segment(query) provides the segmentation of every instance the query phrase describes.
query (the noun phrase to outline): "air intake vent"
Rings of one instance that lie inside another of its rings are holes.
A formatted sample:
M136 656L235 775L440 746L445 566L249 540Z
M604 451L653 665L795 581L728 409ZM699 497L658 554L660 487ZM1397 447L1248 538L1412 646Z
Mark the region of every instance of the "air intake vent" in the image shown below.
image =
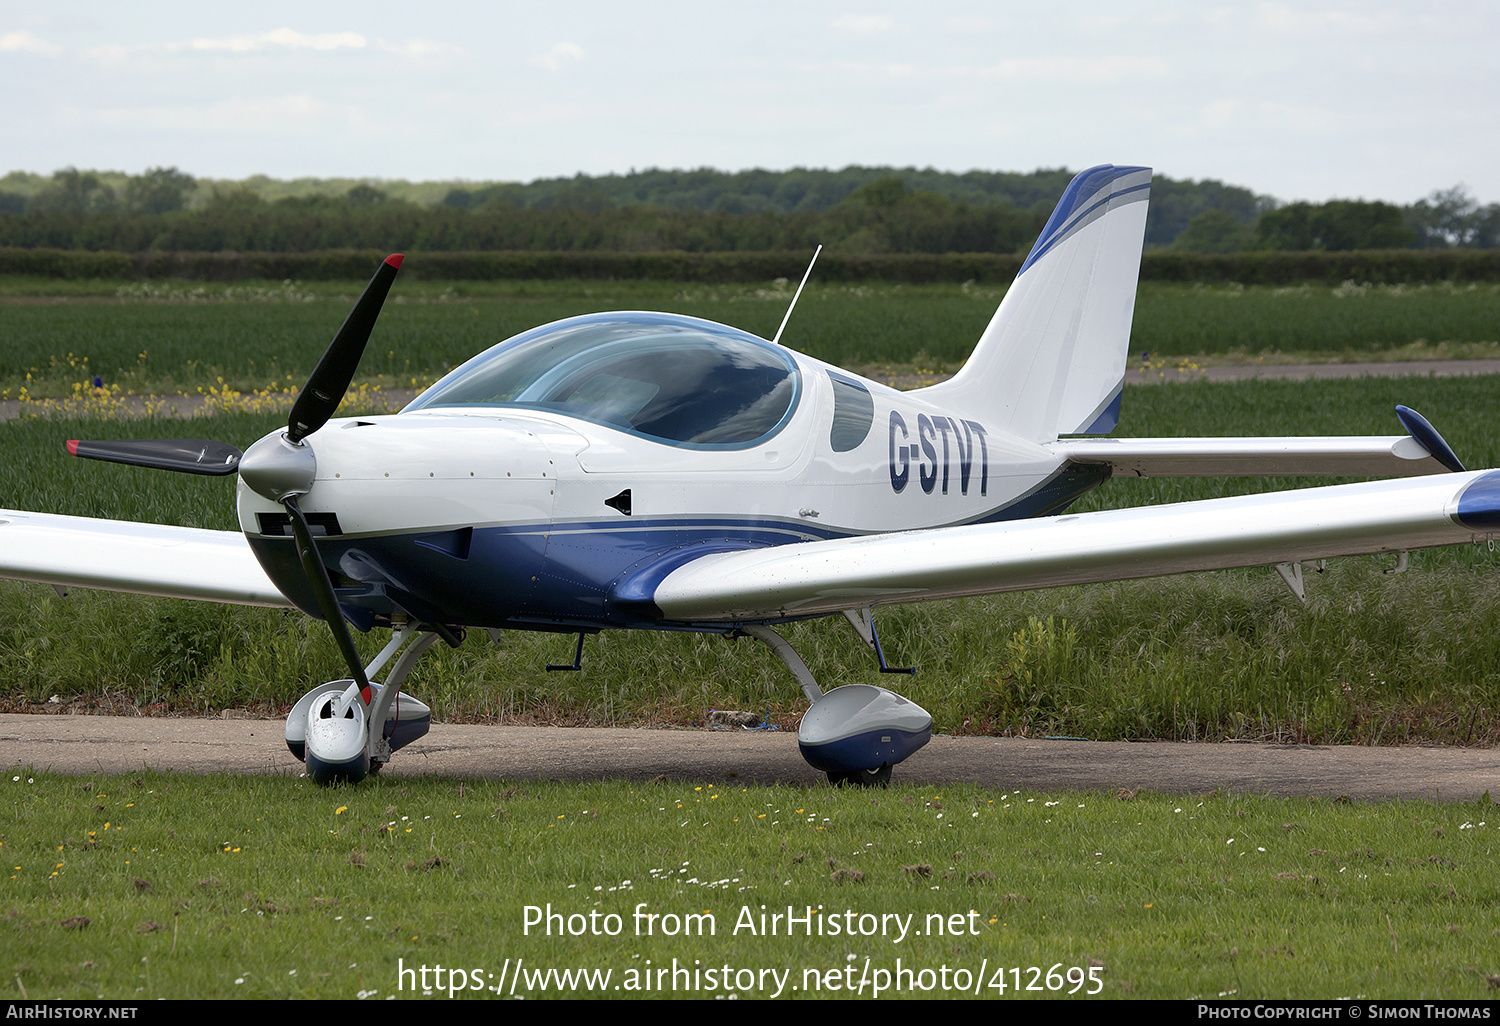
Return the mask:
M261 512L256 515L262 536L293 536L290 514ZM330 512L303 512L309 524L310 534L314 536L337 536L343 534L336 515Z

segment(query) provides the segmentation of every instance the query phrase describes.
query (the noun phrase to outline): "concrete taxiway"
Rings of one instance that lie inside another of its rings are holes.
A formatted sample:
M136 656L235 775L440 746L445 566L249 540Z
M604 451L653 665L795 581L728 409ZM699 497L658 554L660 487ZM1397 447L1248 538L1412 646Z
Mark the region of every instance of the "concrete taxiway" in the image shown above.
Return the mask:
M896 782L936 785L964 784L1043 791L1124 789L1195 795L1220 789L1235 793L1338 798L1472 801L1487 793L1500 798L1500 749L1286 745L1254 743L1147 743L939 736L895 771ZM825 778L802 761L794 733L777 731L527 727L435 724L428 735L397 754L385 772L392 777L436 776L465 779L592 781L614 779L816 784ZM81 775L130 773L144 768L194 774L243 773L296 776L303 768L285 749L280 720L159 718L0 714L0 767Z

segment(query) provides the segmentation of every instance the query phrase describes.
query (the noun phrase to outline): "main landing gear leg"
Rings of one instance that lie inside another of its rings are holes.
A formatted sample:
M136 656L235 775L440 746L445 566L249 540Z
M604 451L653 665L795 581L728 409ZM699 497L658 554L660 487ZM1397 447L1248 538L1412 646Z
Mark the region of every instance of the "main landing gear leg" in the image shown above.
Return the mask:
M409 622L396 628L389 643L365 670L366 678L372 681L369 693L362 694L353 680L332 681L312 689L295 704L286 723L285 736L288 749L306 764L308 775L318 783L357 782L369 774L378 773L394 752L425 734L430 726L430 709L423 703L400 692L400 687L421 655L443 634ZM373 681L373 676L403 645L407 645L383 684Z
M804 759L815 768L825 772L831 783L883 787L889 784L892 767L910 756L931 738L932 718L923 708L886 689L862 684L843 685L824 694L803 660L777 632L766 626L754 625L741 628L741 632L766 644L784 661L811 704L799 727L799 746Z

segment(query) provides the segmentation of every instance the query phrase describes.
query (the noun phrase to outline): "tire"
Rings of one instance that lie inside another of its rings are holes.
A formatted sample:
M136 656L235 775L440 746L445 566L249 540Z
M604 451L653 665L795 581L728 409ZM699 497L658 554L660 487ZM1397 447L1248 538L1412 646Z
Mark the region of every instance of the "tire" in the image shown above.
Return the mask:
M859 770L844 772L829 771L827 775L831 784L835 786L849 785L853 787L868 788L872 787L885 788L889 786L892 770L891 764L882 764L879 768L870 770Z

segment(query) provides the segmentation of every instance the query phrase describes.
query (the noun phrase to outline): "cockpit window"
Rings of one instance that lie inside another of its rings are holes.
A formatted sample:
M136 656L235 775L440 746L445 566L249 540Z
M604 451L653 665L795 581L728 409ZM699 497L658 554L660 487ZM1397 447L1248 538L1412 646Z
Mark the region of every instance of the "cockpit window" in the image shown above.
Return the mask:
M486 351L445 376L408 406L406 411L475 405L548 409L681 446L711 448L746 448L772 436L784 426L795 407L801 381L795 364L783 350L737 329L693 318L667 314L613 313L572 318L527 331Z

